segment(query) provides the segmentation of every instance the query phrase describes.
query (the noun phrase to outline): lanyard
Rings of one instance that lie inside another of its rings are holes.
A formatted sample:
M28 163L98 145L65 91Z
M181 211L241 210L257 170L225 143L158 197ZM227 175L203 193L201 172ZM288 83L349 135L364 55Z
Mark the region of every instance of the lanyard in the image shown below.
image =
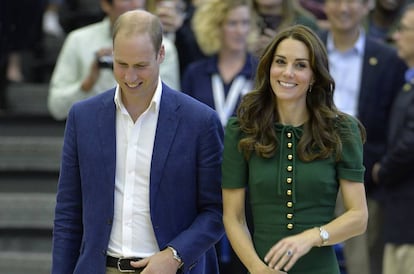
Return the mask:
M251 86L251 81L247 80L244 76L240 75L234 80L230 88L227 98L225 100L225 95L222 81L218 74L214 74L212 77L212 86L215 108L216 112L217 112L223 126L224 128L228 119L233 113L239 98L241 96L245 94L250 90Z

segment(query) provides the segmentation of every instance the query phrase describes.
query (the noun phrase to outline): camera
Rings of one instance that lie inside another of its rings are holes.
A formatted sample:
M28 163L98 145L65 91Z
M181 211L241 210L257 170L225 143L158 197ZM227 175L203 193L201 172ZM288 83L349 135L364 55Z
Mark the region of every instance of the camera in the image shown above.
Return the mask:
M99 68L106 68L113 69L113 59L112 55L105 55L98 58L98 64Z

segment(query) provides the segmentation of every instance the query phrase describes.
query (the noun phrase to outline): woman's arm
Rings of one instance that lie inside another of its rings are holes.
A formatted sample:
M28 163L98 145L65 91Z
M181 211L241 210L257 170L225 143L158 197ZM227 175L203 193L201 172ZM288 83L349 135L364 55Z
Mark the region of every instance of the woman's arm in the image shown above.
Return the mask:
M364 184L341 179L340 182L340 191L342 195L345 211L343 214L339 216L331 222L323 226L330 233L329 245L333 245L344 241L348 239L361 234L365 232L368 220L368 212Z
M260 259L255 250L246 221L245 212L245 200L246 190L243 188L239 188L235 189L222 189L223 197L223 220L227 236L234 250L242 262L244 264L251 274L259 273L262 274L266 274L285 273L283 272L277 271L270 268Z
M367 208L364 184L341 179L340 186L344 204L345 212L327 224L322 226L329 234L329 241L324 245L334 245L355 236L361 234L366 230L368 218L368 212ZM290 270L299 258L308 253L312 247L318 247L322 245L319 228L315 227L304 231L296 235L284 238L272 247L266 255L265 260L269 266L278 269L282 269L286 271ZM288 256L288 250L291 254Z

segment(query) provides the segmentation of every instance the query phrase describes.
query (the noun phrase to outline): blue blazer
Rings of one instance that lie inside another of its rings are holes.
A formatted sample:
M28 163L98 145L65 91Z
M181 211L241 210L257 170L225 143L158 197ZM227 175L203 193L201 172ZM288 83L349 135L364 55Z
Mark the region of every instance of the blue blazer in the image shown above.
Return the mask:
M371 38L367 37L365 45L358 106L357 117L366 128L367 136L367 140L364 146L364 164L366 168L365 177L365 184L367 192L372 198L379 199L383 198L383 188L372 182L372 167L374 163L378 162L386 151L387 141L388 122L392 104L400 88L404 82L404 74L406 69L406 65L397 55L394 49ZM327 36L327 31L320 36L326 45Z
M163 90L152 158L150 177L150 214L158 245L161 250L170 245L177 249L184 262L183 273L212 274L219 273L214 244L223 236L221 186L221 171L223 130L217 115L212 109L184 94L173 90L163 84ZM104 93L75 104L72 108L67 119L57 197L54 226L52 274L87 273L105 274L106 254L114 213L114 195L116 156L116 109L114 101L115 88Z

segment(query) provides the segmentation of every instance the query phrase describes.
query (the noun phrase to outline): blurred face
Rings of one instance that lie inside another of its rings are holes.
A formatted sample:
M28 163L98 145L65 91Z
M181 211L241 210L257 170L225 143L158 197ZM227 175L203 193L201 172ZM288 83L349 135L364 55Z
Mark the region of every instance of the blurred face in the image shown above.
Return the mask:
M304 43L300 41L288 38L278 44L270 70L270 81L272 89L277 98L278 102L288 101L306 105L306 95L310 86L313 81L313 72L310 65L309 51Z
M379 8L390 12L398 10L404 5L405 1L406 0L377 0L376 3L377 6L379 6Z
M250 28L250 11L248 6L239 6L229 11L227 16L223 23L222 28L222 44L223 48L234 51L247 51L247 39L249 34Z
M153 44L149 34L144 34L126 35L121 32L116 37L114 43L114 75L116 80L120 86L123 95L142 96L152 96L158 83L159 72L159 68L164 58L165 54L164 47L162 46L159 52L155 52Z
M397 49L399 57L407 63L409 67L414 67L414 46L413 48L414 42L414 10L408 10L401 19L399 27L397 32L393 35Z
M108 16L113 24L119 16L127 11L129 11L137 9L145 9L146 0L113 0L111 5L107 0L101 0L101 6L103 10Z
M282 5L283 1L292 1L290 0L256 0L254 1L258 11L261 14L279 14L282 10Z
M368 1L360 0L326 0L324 6L324 10L331 26L332 32L352 32L357 30L360 28L362 20L367 14L369 10Z

